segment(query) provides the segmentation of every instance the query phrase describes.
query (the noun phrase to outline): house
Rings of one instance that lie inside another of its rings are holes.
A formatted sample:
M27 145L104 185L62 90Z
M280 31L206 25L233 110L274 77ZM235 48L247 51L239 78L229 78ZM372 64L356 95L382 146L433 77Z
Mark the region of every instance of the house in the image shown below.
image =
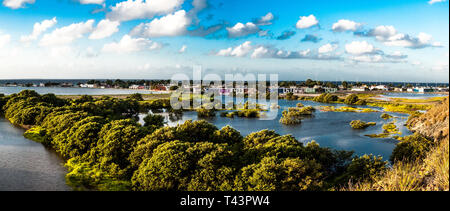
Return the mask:
M129 86L129 89L139 89L140 86L138 85L133 85Z
M370 90L376 90L389 91L390 87L386 85L372 85L370 88Z
M428 87L415 87L414 89L413 87L413 92L423 93L432 92L433 92L433 89Z
M351 90L351 91L360 92L368 91L370 89L366 86L363 86L359 87L353 87Z
M408 90L405 88L401 88L397 87L393 89L395 90L393 91L398 92L404 92Z
M318 91L314 88L310 88L308 87L304 89L304 93L310 94L314 94Z
M335 93L339 90L337 88L333 88L325 87L324 90L325 93Z
M93 84L80 84L79 86L82 88L95 88L95 85Z

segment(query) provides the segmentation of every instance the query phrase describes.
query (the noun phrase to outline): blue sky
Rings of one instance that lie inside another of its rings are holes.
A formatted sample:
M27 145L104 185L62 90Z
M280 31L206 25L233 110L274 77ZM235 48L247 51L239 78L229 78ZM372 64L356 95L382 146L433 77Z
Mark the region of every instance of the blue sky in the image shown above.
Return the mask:
M448 82L449 70L449 5L447 0L358 0L329 1L321 0L159 0L54 0L3 0L0 6L0 79L43 78L112 78L137 79L168 78L177 73L190 73L193 65L201 65L206 73L256 73L279 74L280 80L304 80L308 78L319 80L384 81Z

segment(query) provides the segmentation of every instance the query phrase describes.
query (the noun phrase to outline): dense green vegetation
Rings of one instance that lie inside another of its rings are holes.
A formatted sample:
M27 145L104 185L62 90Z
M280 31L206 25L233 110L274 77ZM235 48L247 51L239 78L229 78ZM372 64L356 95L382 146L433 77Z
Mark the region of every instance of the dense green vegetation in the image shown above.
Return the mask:
M426 156L429 151L433 146L433 142L427 139L421 135L417 133L413 135L403 138L393 151L393 152L390 158L391 162L401 161L405 161L412 162L416 160L423 160Z
M311 116L315 110L313 107L309 106L305 107L302 107L288 108L288 110L283 111L282 114L282 118L280 119L280 123L287 125L289 125L300 124L301 122L302 117L309 116Z
M324 103L335 103L339 100L338 96L327 93L323 94L321 94L321 95L314 98L313 101Z
M197 111L198 117L205 118L210 117L214 117L215 115L215 111L214 109L210 109L200 108L202 109L197 109Z
M366 101L362 99L359 99L358 95L354 94L350 94L352 95L347 96L344 101L345 104L352 105L366 105Z
M321 111L330 112L349 112L366 113L377 112L379 111L370 108L366 108L348 107L349 106L338 107L338 108L334 106L321 106L320 109Z
M373 126L377 124L374 122L369 122L367 123L363 121L359 120L355 120L351 122L350 125L353 129L364 129L370 126Z
M18 94L11 95L3 108L5 115L12 123L23 126L28 125L34 127L26 132L26 136L42 143L56 150L67 161L66 166L69 172L66 177L67 182L77 190L89 189L106 190L285 190L291 191L308 190L328 190L346 183L349 177L354 181L362 181L371 177L367 175L376 174L384 169L384 164L380 164L379 158L366 157L360 158L355 157L352 152L340 151L323 148L314 142L304 145L290 135L281 136L273 131L265 130L242 137L239 132L228 126L220 129L204 121L189 121L175 127L164 127L164 119L157 115L148 115L144 120L145 126L139 124L136 117L141 111L164 108L165 101L143 102L138 95L124 99L118 99L105 97L96 99L87 96L73 100L63 100L51 95L40 95L32 91L24 91ZM296 111L310 115L314 111L309 107L302 107Z

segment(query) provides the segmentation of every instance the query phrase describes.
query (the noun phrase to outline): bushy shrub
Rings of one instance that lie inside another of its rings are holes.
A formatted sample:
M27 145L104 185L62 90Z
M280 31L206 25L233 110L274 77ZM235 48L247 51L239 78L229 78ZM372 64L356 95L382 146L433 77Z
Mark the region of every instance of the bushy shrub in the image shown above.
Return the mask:
M345 104L351 105L355 105L359 100L358 96L356 94L352 94L348 96L347 96L344 101Z
M287 125L301 124L301 118L305 116L309 116L312 115L315 110L313 107L309 106L307 107L297 108L288 108L288 110L283 111L282 114L282 118L280 119L280 123Z
M198 117L203 118L214 117L215 115L215 111L213 109L209 109L201 108L202 109L197 109L197 113Z
M416 160L423 160L426 156L426 155L433 145L433 141L429 140L417 133L416 134L409 136L406 137L399 143L397 145L394 149L392 154L390 158L391 162L401 161L412 162Z
M145 116L143 120L145 123L144 125L145 127L154 126L158 128L163 127L165 123L165 121L164 117L160 115L148 114L149 115Z
M374 122L369 122L367 123L363 121L359 120L353 120L350 124L353 129L364 129L370 126L373 126L377 124Z
M321 95L314 98L313 101L324 103L332 103L338 101L339 98L335 95L334 95L327 93L323 93L325 94L321 94Z

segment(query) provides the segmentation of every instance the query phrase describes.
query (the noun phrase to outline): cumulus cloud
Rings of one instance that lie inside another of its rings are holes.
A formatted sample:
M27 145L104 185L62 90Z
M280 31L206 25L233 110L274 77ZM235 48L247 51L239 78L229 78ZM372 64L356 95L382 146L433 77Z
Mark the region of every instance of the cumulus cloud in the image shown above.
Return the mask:
M34 4L35 2L35 0L3 0L3 5L12 9L16 9L25 7L26 4Z
M48 29L54 26L57 22L57 20L55 16L53 19L45 20L41 21L43 22L38 22L34 24L32 33L30 35L26 36L21 36L21 39L19 39L23 42L29 42L35 40L44 32Z
M239 22L235 24L235 25L231 27L227 27L226 29L228 32L228 37L233 38L240 37L244 37L250 35L257 34L262 37L268 35L270 31L266 30L261 30L260 26L270 25L272 24L272 20L274 20L274 15L270 12L265 15L259 18L255 18L252 22L243 23Z
M272 24L272 20L274 20L274 15L270 12L268 13L264 16L260 17L260 18L255 20L254 23L257 25L270 25Z
M110 36L119 31L118 27L120 24L120 22L116 21L111 21L108 19L104 19L99 22L96 27L91 34L90 33L89 39L102 39Z
M432 36L422 32L416 37L406 34L400 33L392 26L379 26L366 32L359 32L355 33L356 35L370 37L374 37L378 41L382 43L387 46L393 46L404 47L414 49L419 49L429 47L441 47L442 45L438 42L432 42L433 39Z
M447 0L432 0L428 1L428 4L433 5L431 4L437 3L444 2Z
M308 34L300 41L303 42L311 42L316 43L320 41L321 39L322 41L322 39L315 35L309 34Z
M278 40L286 40L290 38L296 34L296 32L294 31L284 31L281 35L276 38Z
M374 46L370 44L366 41L354 41L350 43L345 45L345 49L347 53L354 55L372 54L376 52L376 50Z
M0 48L2 48L7 45L10 41L11 40L11 36L8 34L0 34Z
M239 57L247 57L249 54L252 59L264 58L285 59L301 59L324 60L335 60L340 59L339 55L330 53L332 52L327 50L327 53L318 53L318 49L313 51L309 49L305 50L295 51L289 51L281 50L277 48L271 46L257 45L252 45L251 41L247 41L242 44L238 46L220 50L214 54L218 56Z
M242 44L238 46L220 50L216 53L217 56L221 56L238 57L244 57L248 55L253 49L254 48L251 43L250 41L247 41Z
M156 37L171 36L175 36L184 35L187 31L187 27L191 24L191 20L186 14L186 13L183 9L172 14L167 15L159 19L157 18L153 19L150 23L142 23L134 28L130 33L132 35L147 37Z
M326 44L322 46L318 49L318 53L323 54L331 53L331 52L335 51L338 47L338 45L337 44L333 44L327 43L329 44Z
M104 0L80 0L78 1L82 4L97 4L101 5L102 4L106 1Z
M244 37L251 34L255 34L261 31L259 27L255 24L251 22L249 22L245 24L241 23L238 23L232 27L227 27L226 29L228 32L229 37L235 38L236 37Z
M129 53L141 51L146 50L154 50L159 49L163 47L162 44L143 38L132 38L132 37L128 35L124 35L120 41L116 42L108 43L103 46L102 52L111 53Z
M38 44L41 46L47 46L64 45L72 43L75 40L81 38L86 34L92 32L94 20L89 20L85 22L76 23L60 28L58 28L51 32L52 33L45 34Z
M111 11L106 15L107 18L114 21L126 21L140 19L150 19L157 15L164 15L169 14L175 11L181 7L185 0L128 0L126 1L120 2L115 5L110 7Z
M304 29L309 28L313 26L318 25L319 22L314 15L310 14L312 15L306 16L300 16L300 18L295 26L299 29Z
M392 54L385 54L383 51L376 48L372 45L365 41L354 41L351 43L345 45L346 53L350 54L349 59L356 62L379 63L393 63L406 62L405 60L408 56L398 51L397 51Z
M332 30L336 32L339 32L350 31L354 32L360 29L362 25L362 24L350 20L342 19L332 25Z

